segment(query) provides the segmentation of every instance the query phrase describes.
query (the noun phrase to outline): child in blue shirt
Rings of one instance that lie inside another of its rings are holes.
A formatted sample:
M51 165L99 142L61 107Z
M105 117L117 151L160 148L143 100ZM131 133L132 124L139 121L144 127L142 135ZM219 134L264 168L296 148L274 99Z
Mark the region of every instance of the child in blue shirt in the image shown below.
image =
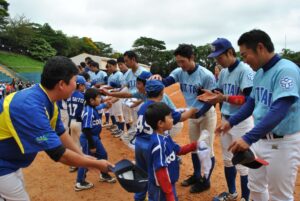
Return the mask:
M149 201L173 201L178 200L176 192L175 185L179 177L179 162L176 155L183 155L188 153L197 149L197 142L194 142L181 147L173 141L170 135L166 135L164 131L170 130L173 126L172 110L163 102L157 102L148 106L148 108L145 114L145 119L148 125L152 127L155 132L150 136L150 140L148 150L148 176L149 180L148 187L148 191Z
M112 106L108 103L104 103L100 104L101 102L101 97L99 92L95 88L91 88L86 90L84 97L86 104L83 111L82 116L82 133L80 137L80 145L81 143L83 153L89 155L96 157L99 160L108 158L107 153L101 141L100 135L102 128L101 124L102 122L101 117L97 112L102 108L106 108ZM85 180L87 169L85 168L79 168L78 171L76 183L75 187L75 191L79 191L89 189L93 187L93 184ZM111 183L115 183L117 181L113 178L107 173L100 173L100 181Z

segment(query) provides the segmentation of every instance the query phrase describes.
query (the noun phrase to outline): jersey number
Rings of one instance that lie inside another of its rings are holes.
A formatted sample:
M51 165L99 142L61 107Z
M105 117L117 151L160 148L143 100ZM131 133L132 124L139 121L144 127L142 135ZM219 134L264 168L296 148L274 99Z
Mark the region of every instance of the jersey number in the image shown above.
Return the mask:
M76 110L78 106L77 104L70 104L68 105L69 109L69 115L73 117L75 116Z
M143 132L147 134L151 134L153 133L153 129L145 122L147 121L144 121L144 126L143 123L143 115L141 115L138 117L137 124L137 130L140 134L141 133Z

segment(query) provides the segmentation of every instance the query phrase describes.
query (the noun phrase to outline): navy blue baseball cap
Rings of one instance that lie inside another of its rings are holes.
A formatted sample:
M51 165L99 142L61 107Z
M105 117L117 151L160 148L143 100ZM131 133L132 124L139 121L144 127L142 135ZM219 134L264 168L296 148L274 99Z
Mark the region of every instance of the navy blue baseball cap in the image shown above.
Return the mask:
M252 169L257 169L264 165L266 165L265 166L269 164L268 162L256 156L253 150L249 149L248 150L240 152L235 153L232 159L233 166L234 165L240 164L242 165Z
M86 82L85 78L83 76L79 75L77 75L76 84L85 84Z
M164 90L164 83L163 85L162 81L158 80L147 80L146 83L145 87L146 93L153 92L158 92L162 90L163 88Z
M147 71L143 71L137 78L142 80L146 80L150 78L152 75L152 73Z
M213 58L217 57L223 53L230 48L234 48L233 47L230 41L224 38L217 38L217 40L216 40L211 44L212 48L212 52L208 55L208 58Z
M117 179L122 187L127 191L136 193L145 191L146 188L147 190L148 179L148 175L145 171L138 167L130 161L126 159L124 159L116 163L114 168L111 168L111 171L115 174Z

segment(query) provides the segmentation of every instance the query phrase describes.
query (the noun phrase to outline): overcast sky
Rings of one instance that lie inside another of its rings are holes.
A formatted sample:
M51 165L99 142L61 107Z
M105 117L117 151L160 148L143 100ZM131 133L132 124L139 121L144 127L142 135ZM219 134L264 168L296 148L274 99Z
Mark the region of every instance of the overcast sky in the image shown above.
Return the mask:
M218 37L224 37L230 40L237 49L236 42L241 34L254 28L258 28L267 32L271 37L275 46L276 52L280 52L283 47L296 51L300 51L300 0L294 0L211 0L206 1L196 0L185 0L181 1L167 0L7 0L10 4L9 9L10 16L24 15L32 21L41 24L48 23L56 30L61 30L69 36L90 37L95 41L100 41L106 43L111 44L114 50L123 52L131 48L134 40L142 36L154 38L165 42L167 49L174 49L181 43L193 44L197 46L210 43Z

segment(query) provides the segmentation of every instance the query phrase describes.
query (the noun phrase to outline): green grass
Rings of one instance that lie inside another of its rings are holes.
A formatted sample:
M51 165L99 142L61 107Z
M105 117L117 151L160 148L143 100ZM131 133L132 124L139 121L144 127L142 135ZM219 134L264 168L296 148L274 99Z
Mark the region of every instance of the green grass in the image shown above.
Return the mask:
M44 63L33 59L27 56L11 53L0 51L0 64L2 64L8 67L14 71L19 73L28 72L41 72L43 67Z

